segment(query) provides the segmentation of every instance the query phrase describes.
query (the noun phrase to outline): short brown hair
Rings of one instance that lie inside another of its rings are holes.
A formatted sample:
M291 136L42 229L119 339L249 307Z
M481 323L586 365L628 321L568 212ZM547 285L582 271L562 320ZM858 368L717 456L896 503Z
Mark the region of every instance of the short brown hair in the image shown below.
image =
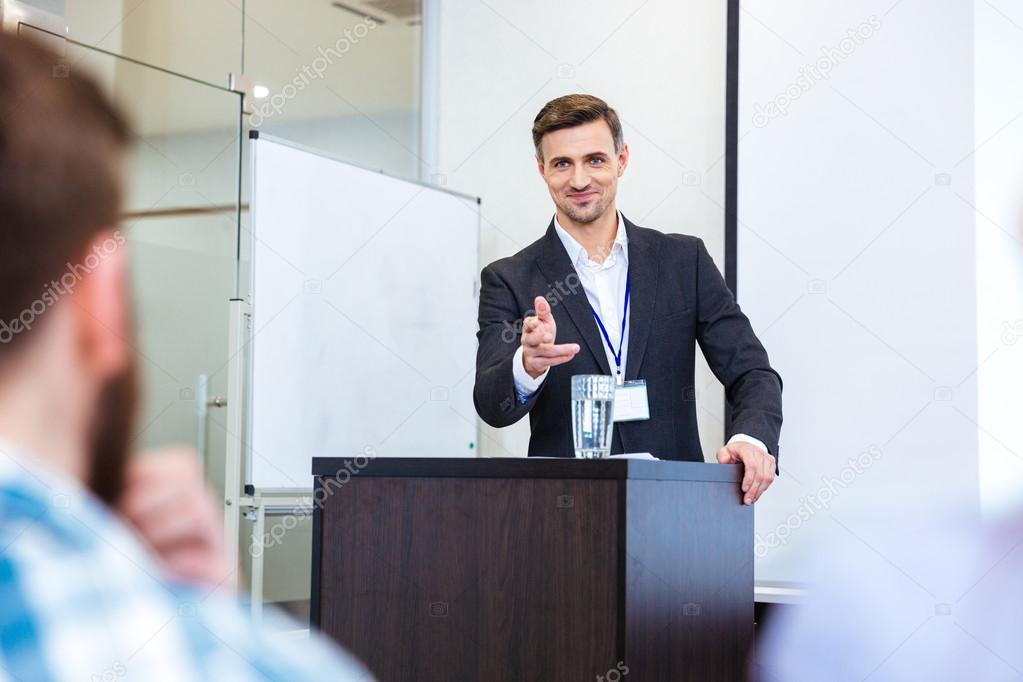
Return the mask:
M592 95L582 94L570 94L552 100L545 104L535 118L532 130L532 135L537 158L542 162L541 140L546 133L561 129L573 127L601 119L605 121L610 129L614 143L615 153L620 152L624 143L621 123L617 114L605 101Z
M121 161L130 136L127 124L91 79L76 72L73 67L52 52L27 39L0 32L0 236L0 363L26 334L15 334L10 327L39 302L46 289L70 264L80 262L92 240L105 229L116 225L122 202Z

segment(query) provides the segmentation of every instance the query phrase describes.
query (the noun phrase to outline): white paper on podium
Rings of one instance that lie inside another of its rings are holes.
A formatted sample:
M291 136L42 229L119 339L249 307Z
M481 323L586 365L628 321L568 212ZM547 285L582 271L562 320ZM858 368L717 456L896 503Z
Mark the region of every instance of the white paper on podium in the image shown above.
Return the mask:
M635 459L657 461L661 461L649 453L627 453L611 455L607 458L611 459ZM542 456L536 456L527 458L536 460L541 459L560 460L573 458ZM484 458L508 458L504 456L492 456ZM599 458L590 461L601 461Z

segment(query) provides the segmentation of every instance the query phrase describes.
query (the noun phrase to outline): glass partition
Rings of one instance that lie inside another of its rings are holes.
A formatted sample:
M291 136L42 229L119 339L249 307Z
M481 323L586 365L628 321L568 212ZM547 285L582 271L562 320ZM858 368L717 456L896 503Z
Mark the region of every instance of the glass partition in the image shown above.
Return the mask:
M144 390L136 448L176 443L195 444L202 454L208 483L218 495L224 495L229 299L248 299L248 130L252 129L322 150L347 161L412 179L420 173L420 59L422 0L353 0L338 4L324 0L218 0L61 0L55 25L38 26L64 45L70 66L94 74L129 117L138 138L127 164L128 197L121 228L130 245L138 353ZM310 523L301 521L265 557L264 599L302 614L309 597ZM252 88L247 99L227 89L229 73L243 75ZM241 519L241 565L249 573L248 519ZM281 520L267 518L268 532Z
M208 478L214 489L223 491L224 418L209 418L208 411L223 410L216 398L227 396L228 302L235 294L239 204L240 94L88 47L68 42L66 52L70 69L81 69L97 77L129 119L136 137L126 168L127 194L121 229L130 246L137 348L144 392L136 439L136 448L175 443L196 444L204 458Z

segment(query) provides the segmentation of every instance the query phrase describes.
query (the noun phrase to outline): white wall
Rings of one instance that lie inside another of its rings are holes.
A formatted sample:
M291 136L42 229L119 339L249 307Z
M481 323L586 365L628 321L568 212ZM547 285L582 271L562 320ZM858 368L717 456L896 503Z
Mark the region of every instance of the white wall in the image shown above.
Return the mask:
M723 269L724 135L726 16L724 3L707 0L679 3L668 0L583 2L576 0L562 2L470 3L448 0L426 14L439 14L439 33L436 159L429 159L433 181L482 197L481 265L512 254L542 236L555 209L536 170L531 139L532 120L545 102L567 93L584 92L600 96L619 112L631 153L630 166L619 185L618 206L628 218L643 226L701 236ZM699 357L696 384L704 452L713 455L723 438L721 387ZM528 418L513 427L497 431L484 425L481 430L481 455L525 455L528 442Z
M974 151L1005 113L989 116L974 113L974 61L973 4L950 0L860 0L843 4L749 0L743 4L740 45L739 295L785 381L785 422L781 445L781 477L759 504L756 517L758 581L799 580L816 538L823 534L870 546L898 566L912 562L912 543L894 546L867 517L890 519L927 504L978 506L978 380L991 380L977 369L1000 332L999 322L978 340L977 314L987 315L988 284L984 239L1008 240L975 220ZM831 70L826 79L803 70L811 63ZM1001 84L1014 77L1007 68L994 71ZM766 108L781 97L784 111ZM1008 135L992 147L1012 144ZM1008 148L997 163L1009 163ZM849 40L848 30L863 32Z
M1023 497L1023 431L1020 427L1019 383L1023 372L1023 214L1023 90L1020 86L1017 65L1023 62L1023 11L1018 2L975 2L975 152L976 186L977 344L979 410L978 415L981 502L985 514L996 515L1016 506Z

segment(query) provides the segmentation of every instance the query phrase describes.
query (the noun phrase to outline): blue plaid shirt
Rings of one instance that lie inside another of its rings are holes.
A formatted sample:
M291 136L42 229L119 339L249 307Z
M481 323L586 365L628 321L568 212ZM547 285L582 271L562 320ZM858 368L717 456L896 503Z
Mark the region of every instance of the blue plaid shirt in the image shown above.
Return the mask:
M76 481L49 471L0 443L0 680L90 680L113 682L124 680L168 681L205 680L332 680L357 681L373 679L358 663L315 634L303 639L283 631L300 628L277 614L266 614L263 627L254 625L238 602L218 592L169 582L133 532Z

